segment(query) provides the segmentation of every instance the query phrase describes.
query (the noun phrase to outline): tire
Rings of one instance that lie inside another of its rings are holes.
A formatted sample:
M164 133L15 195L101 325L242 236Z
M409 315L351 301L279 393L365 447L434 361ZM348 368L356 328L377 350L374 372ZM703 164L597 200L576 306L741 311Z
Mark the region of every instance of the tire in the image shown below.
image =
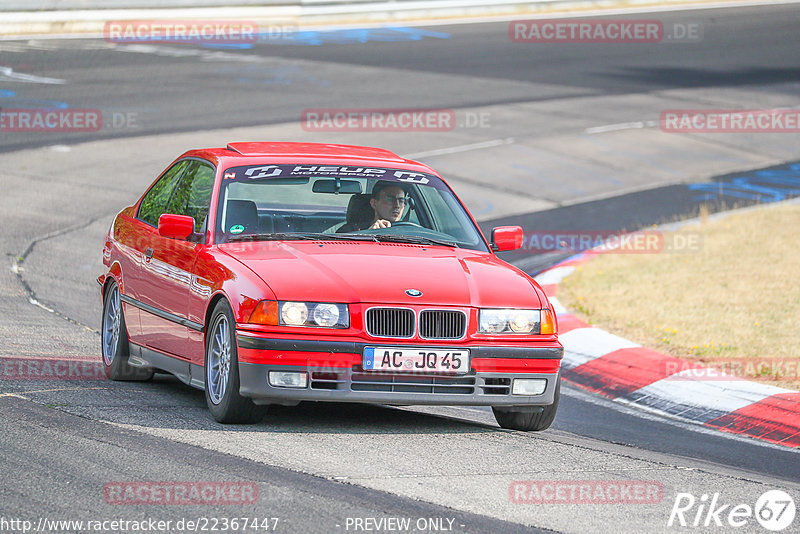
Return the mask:
M502 428L515 430L528 431L541 431L550 427L555 418L560 396L560 375L557 380L553 403L545 406L515 407L510 408L498 407L492 407L496 421Z
M213 310L206 337L206 347L204 373L205 379L205 396L210 413L217 422L228 424L234 423L249 424L260 422L266 412L266 406L257 405L249 398L239 395L240 386L237 345L235 341L235 321L230 307L226 300L220 300Z
M103 306L101 332L101 346L102 356L106 377L116 381L147 381L153 377L154 372L152 368L133 367L128 363L129 353L129 344L127 330L121 301L119 288L116 282L111 282L106 289Z

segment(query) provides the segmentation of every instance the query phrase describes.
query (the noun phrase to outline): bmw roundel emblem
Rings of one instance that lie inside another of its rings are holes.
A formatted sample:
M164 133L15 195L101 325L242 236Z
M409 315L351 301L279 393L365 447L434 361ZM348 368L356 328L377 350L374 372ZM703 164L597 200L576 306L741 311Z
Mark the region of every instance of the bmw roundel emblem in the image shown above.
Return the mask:
M404 292L409 296L414 297L419 297L422 295L422 291L421 291L417 289L408 289Z

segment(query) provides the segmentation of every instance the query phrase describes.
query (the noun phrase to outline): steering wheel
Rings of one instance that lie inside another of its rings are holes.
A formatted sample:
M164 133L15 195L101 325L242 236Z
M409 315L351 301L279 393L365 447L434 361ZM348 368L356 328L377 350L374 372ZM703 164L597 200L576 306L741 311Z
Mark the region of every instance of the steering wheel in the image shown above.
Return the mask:
M421 225L418 224L410 221L400 221L392 223L392 227L403 226L409 226L421 228Z

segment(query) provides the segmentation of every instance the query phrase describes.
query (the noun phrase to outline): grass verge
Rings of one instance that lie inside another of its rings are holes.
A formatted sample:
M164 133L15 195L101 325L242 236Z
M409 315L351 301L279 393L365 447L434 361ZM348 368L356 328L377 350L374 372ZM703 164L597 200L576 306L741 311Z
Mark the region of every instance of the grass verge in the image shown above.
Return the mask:
M664 236L665 251L644 254L607 253L596 257L579 268L559 286L558 298L570 311L589 323L658 351L701 363L732 374L786 388L800 390L800 205L794 203L734 213L712 220L701 215L701 222ZM665 249L690 240L700 241L696 251L690 252Z

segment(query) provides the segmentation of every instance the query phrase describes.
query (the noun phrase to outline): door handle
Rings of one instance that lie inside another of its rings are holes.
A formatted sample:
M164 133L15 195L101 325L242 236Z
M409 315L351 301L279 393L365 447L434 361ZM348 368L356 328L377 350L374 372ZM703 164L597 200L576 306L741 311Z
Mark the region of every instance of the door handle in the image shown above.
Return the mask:
M145 251L145 261L148 262L152 259L154 252L155 251L151 248L147 248Z

